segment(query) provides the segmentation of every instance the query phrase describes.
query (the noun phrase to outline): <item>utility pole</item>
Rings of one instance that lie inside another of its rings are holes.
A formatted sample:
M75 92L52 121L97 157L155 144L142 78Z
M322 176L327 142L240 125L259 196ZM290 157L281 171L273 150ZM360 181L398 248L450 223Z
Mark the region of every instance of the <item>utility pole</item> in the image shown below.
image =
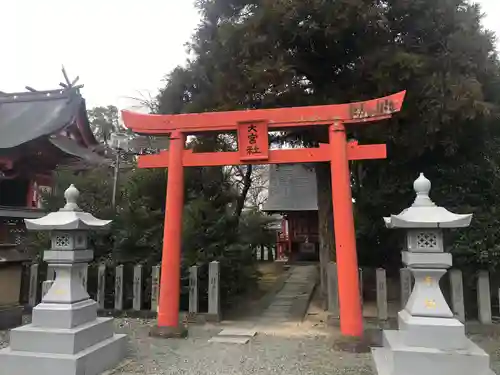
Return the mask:
M120 163L120 150L116 148L116 156L114 168L113 190L112 195L112 208L115 209L116 207L116 197L117 193L118 179Z
M116 155L114 169L113 185L112 198L112 208L115 209L116 207L116 199L118 187L119 172L120 166L120 157L122 151L128 151L128 147L129 141L128 137L124 134L117 133L113 133L111 136L109 145L115 151Z

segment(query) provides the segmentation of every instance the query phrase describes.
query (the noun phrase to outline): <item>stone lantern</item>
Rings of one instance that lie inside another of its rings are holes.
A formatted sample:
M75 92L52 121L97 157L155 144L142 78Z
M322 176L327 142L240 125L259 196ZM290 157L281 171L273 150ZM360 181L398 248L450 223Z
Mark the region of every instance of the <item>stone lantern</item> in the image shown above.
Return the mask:
M383 335L384 348L373 348L372 352L376 366L379 375L468 375L472 374L483 375L495 374L489 369L489 355L466 337L464 326L459 320L455 318L446 301L439 286L439 281L452 265L452 254L444 252L443 239L443 229L466 227L470 225L472 214L455 214L442 207L437 206L429 197L431 182L421 173L419 178L414 183L416 198L412 206L398 214L383 219L389 229L406 229L406 247L402 253L402 261L410 270L415 280L415 284L410 297L404 309L398 313L398 330L384 330Z
M110 226L111 221L97 219L92 214L84 212L77 205L79 192L72 184L64 194L67 203L63 208L42 218L24 221L28 230L51 231L51 249L44 252L44 260L55 269L56 277L48 292L42 297L42 302L33 309L31 324L13 329L10 333L10 347L0 350L0 375L20 374L25 375L34 375L42 372L55 375L96 375L116 365L125 355L125 335L114 334L113 318L97 318L97 303L91 299L82 284L79 272L93 257L93 251L88 248L88 232L94 230L104 230Z

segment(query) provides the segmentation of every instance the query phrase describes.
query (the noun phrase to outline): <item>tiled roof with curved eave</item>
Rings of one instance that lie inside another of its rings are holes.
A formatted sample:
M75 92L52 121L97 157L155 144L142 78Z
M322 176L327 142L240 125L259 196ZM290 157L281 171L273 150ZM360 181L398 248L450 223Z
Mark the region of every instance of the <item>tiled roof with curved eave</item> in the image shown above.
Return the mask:
M268 199L263 207L263 211L269 212L306 211L318 211L316 175L314 168L308 164L282 164L280 165L271 165L269 173L269 186Z
M0 94L0 149L8 149L16 147L35 139L53 134L58 132L68 125L72 123L78 115L83 102L82 96L75 90L63 90L28 92L5 94Z

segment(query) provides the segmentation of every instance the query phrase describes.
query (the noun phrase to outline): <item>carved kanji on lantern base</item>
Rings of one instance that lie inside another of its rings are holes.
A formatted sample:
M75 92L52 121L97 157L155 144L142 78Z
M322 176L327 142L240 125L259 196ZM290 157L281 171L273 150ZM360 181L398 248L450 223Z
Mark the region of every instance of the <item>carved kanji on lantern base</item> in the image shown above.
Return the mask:
M147 115L123 111L124 124L133 131L142 134L172 134L169 150L155 155L139 156L138 166L142 168L168 167L167 193L158 323L159 327L171 327L170 331L178 332L179 319L181 226L183 205L183 167L198 166L218 166L231 165L330 162L332 171L332 192L338 269L341 331L344 335L359 336L363 334L363 326L358 283L358 270L350 183L349 160L378 159L387 157L385 145L359 145L355 142L346 142L345 124L364 124L388 118L402 109L405 91L383 98L349 104L271 109L172 115ZM329 144L323 144L316 148L269 150L268 131L311 126L329 126ZM185 149L185 136L203 132L234 132L238 133L238 152L195 153Z

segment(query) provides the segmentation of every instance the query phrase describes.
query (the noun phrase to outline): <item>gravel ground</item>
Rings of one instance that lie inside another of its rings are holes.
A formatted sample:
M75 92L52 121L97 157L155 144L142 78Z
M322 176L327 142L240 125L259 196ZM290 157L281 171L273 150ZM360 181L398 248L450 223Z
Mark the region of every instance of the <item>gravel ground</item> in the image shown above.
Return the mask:
M190 337L184 340L170 340L152 339L147 336L150 322L130 320L122 323L121 332L132 332L131 349L131 361L115 371L113 374L137 375L142 374L158 375L169 374L229 375L246 374L320 375L327 374L372 374L370 356L366 354L336 352L332 349L334 338L319 327L300 325L283 325L273 328L272 332L260 333L245 345L235 345L216 343L208 343L208 339L217 334L222 328L210 325L190 327Z
M141 319L116 319L116 331L129 334L129 354L126 360L110 374L139 375L188 374L193 375L237 375L262 374L305 375L309 374L320 375L326 374L365 375L375 374L372 368L371 356L367 353L361 354L337 351L332 348L339 337L338 330L324 325L321 315L314 314L301 324L283 324L273 327L270 331L260 333L245 345L233 345L217 343L208 343L208 339L215 335L226 326L242 325L229 322L219 325L191 326L189 338L182 340L173 340L155 339L148 336L149 328L155 322ZM500 334L491 329L484 332L471 335L472 339L491 354L493 370L500 375ZM0 347L8 345L8 333L0 331Z

